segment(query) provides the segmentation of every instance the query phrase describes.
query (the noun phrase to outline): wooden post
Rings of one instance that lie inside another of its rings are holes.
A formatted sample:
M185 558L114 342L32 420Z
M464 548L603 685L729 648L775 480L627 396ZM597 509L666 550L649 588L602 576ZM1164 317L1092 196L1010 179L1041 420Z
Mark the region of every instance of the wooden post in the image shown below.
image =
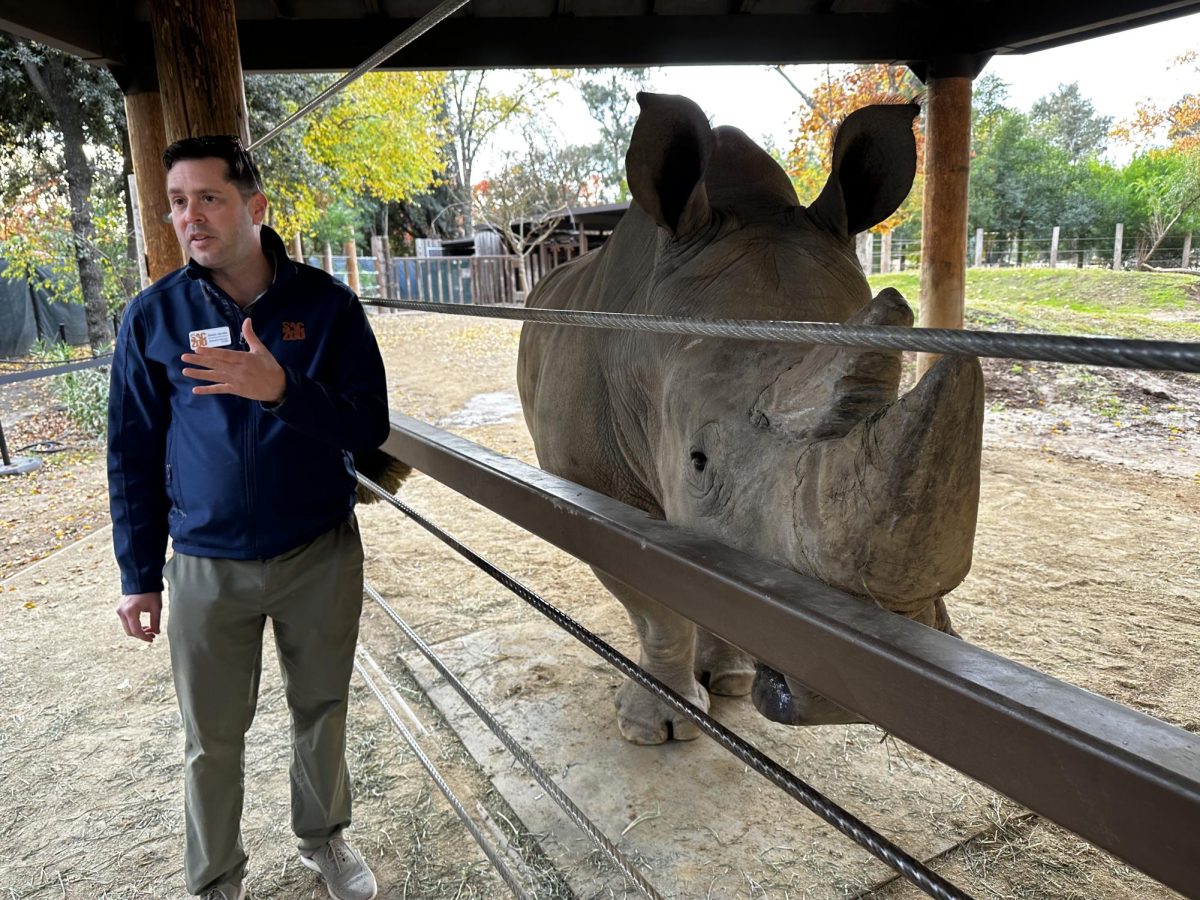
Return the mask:
M867 243L870 237L869 232L858 232L854 237L854 245L856 257L864 274L869 274L869 257L867 253Z
M230 133L249 141L248 125L234 5L233 0L150 0L150 13L167 142L189 136Z
M984 228L977 228L975 234L975 242L973 267L981 267L983 262Z
M292 256L295 261L299 263L304 263L305 261L303 250L302 236L297 232L293 238Z
M927 83L925 171L920 279L920 326L934 328L962 328L965 292L966 242L972 79L968 76L955 75L948 77L929 77ZM937 355L922 353L917 356L918 378L936 362Z
M880 266L880 274L886 274L890 272L891 268L891 234L889 230L881 235Z
M371 238L371 247L376 269L376 292L378 296L385 297L390 296L389 291L386 254L384 248L384 238L374 234Z
M171 224L163 218L169 211L162 157L166 144L163 111L159 92L147 90L127 93L124 97L138 198L138 210L145 249L145 262L149 279L154 282L183 265L186 261Z
M1190 231L1185 234L1181 256L1181 268L1190 268L1190 261L1192 242L1192 232Z
M1054 226L1052 232L1050 252L1050 268L1057 268L1058 256L1058 250L1060 234L1060 226Z
M327 240L324 245L323 260L323 268L326 273L333 276L333 259L332 248L329 242Z
M1117 223L1115 233L1112 269L1118 272L1121 268L1122 245L1123 237L1123 223Z
M358 269L356 244L353 240L349 240L344 243L344 252L346 256L346 278L347 284L357 296L360 292L359 273Z

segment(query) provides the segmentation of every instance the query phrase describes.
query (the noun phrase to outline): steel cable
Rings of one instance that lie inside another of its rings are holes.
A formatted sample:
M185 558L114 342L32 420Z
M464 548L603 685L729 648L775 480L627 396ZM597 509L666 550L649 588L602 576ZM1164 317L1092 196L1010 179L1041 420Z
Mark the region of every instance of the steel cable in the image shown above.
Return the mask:
M416 22L354 69L330 85L272 129L249 145L246 150L251 151L269 141L338 92L423 35L452 14L468 4L471 0L446 0Z
M112 354L105 354L81 361L63 364L49 364L10 373L0 373L0 386L12 383L49 377L73 371L110 365L112 358Z
M366 487L504 586L631 679L688 718L708 736L830 825L851 839L929 895L942 900L973 900L969 895L931 870L926 866L721 724L602 640L506 573L476 553L371 480L358 473L358 480Z
M385 696L356 657L353 664L355 670L380 703L393 725L400 733L436 785L442 792L504 881L518 898L529 900L533 899L467 813L459 800L435 766L420 748L414 737L395 711L387 702Z
M490 713L469 690L445 665L432 649L428 647L405 621L370 584L364 584L366 592L455 690L521 764L560 807L574 825L584 832L601 851L642 894L652 900L662 900L661 896L639 871L586 815L571 800L529 754Z
M526 321L540 323L709 337L884 348L923 352L1167 371L1200 372L1200 343L996 332L992 331L855 325L832 323L743 319L696 319L666 316L572 310L556 310L446 304L364 297L363 304L376 307Z

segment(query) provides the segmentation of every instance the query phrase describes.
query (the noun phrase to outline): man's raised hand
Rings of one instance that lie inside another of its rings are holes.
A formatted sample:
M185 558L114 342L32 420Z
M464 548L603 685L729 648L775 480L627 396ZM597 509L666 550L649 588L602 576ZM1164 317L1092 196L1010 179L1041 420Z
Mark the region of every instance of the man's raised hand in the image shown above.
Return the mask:
M254 332L251 321L248 317L243 323L242 334L249 350L245 352L207 347L197 348L195 352L181 354L181 359L185 364L205 368L185 368L181 371L187 377L214 383L193 387L194 394L231 394L268 403L276 403L282 400L286 387L286 374Z

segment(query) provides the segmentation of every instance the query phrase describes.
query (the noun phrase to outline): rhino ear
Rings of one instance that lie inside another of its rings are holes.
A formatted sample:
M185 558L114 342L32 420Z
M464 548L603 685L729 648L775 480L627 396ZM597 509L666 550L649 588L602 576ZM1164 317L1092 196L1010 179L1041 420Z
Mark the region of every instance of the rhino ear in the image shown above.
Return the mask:
M659 225L668 229L678 238L700 230L710 219L710 209L703 178L713 149L714 138L706 116L697 104L682 96L638 92L637 99L641 112L635 125L626 157L627 180L634 199Z
M857 110L845 119L835 138L830 176L819 197L809 208L810 215L826 229L847 237L865 230L882 221L899 207L911 189L916 169L916 150L911 123L920 110L916 104L870 106Z

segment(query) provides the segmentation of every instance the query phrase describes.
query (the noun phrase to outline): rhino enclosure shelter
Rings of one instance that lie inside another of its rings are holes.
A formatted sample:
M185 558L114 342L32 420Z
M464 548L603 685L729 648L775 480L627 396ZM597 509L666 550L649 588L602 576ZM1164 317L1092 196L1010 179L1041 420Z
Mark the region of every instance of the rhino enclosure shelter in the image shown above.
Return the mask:
M926 84L927 137L919 325L960 329L963 321L971 85L994 55L1027 53L1200 11L1200 0L1040 4L1015 0L818 2L675 0L630 3L625 0L477 0L465 4L377 66L389 70L680 65L685 64L904 63ZM149 0L145 3L80 0L0 0L0 28L48 44L111 70L124 94L149 272L156 279L183 262L171 228L157 212L168 208L159 160L163 146L184 136L209 133L236 134L251 145L242 79L245 72L324 72L354 69L439 5L429 0L234 4L233 0ZM957 764L1005 735L1020 744L1007 764L998 763L992 784L1178 890L1200 895L1200 862L1183 854L1171 836L1194 828L1200 799L1196 744L1108 708L1085 706L1077 694L1037 680L1019 696L980 698L997 683L1016 684L1034 676L1005 662L935 643L923 648L918 670L940 683L946 708L991 725L957 745L924 710L878 711L880 724L903 736L906 725L933 755ZM691 568L695 549L627 519L595 497L579 501L579 516L563 518L567 488L412 421L394 429L385 450L452 486L484 482L495 507L518 505L511 479L538 486L515 520L609 571L621 572L639 539L659 541L656 560L697 591L720 591L752 603L762 583L718 584ZM1068 752L1038 733L1046 720L1102 729L1104 721L1129 727L1128 735L1081 734ZM1051 757L1076 771L1112 777L1098 797L1081 788L1091 776L1058 779L1058 770L1031 773L1036 760ZM869 621L879 640L923 640L898 624L849 618L845 626ZM589 546L573 528L581 517L614 536ZM901 677L886 660L865 654L861 663L882 679ZM1113 833L1113 822L1127 814L1144 826L1136 833ZM779 614L772 624L812 630L812 621ZM701 601L701 618L718 619L715 601ZM629 583L643 577L648 591L655 578L630 570ZM936 886L921 885L936 896L960 896ZM1156 773L1164 776L1155 790L1146 790ZM1126 765L1129 753L1142 753L1141 762ZM937 358L923 353L922 372Z

